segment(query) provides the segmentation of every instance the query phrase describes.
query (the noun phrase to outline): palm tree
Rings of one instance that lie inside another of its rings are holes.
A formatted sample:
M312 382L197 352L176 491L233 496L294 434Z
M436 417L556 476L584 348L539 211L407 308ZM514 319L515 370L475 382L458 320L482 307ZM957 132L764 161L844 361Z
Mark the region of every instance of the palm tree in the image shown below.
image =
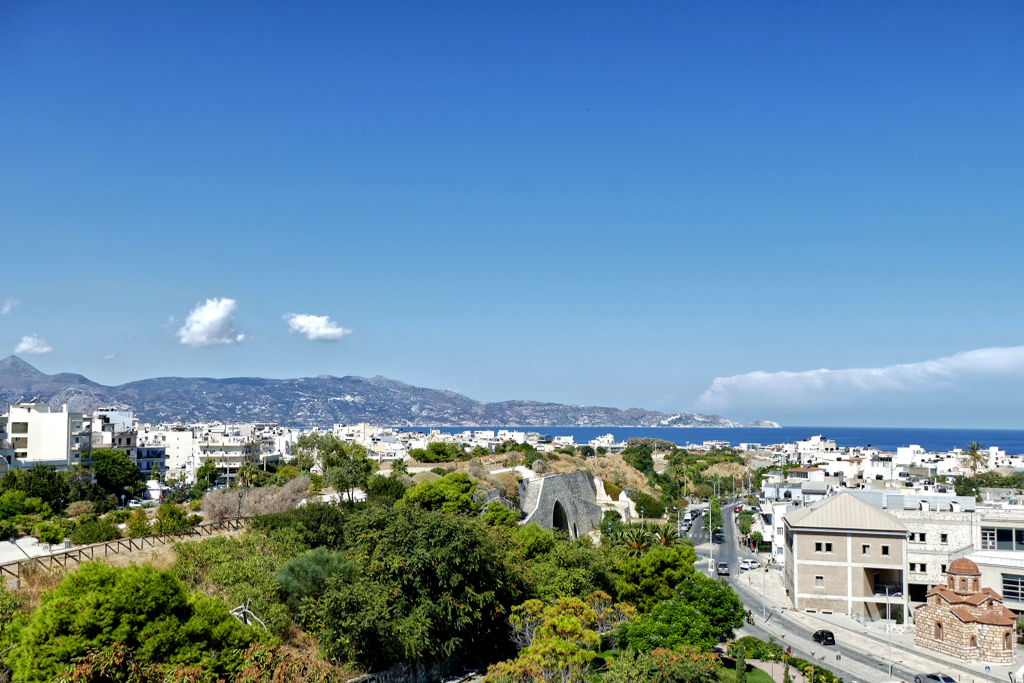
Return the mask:
M632 557L638 557L643 554L651 543L652 536L646 524L632 525L624 534L624 543L627 549L627 553Z
M657 544L668 547L675 545L677 537L677 530L674 523L669 522L656 527L654 534L654 539Z
M252 462L243 462L239 468L236 475L236 479L239 484L245 486L251 486L257 476L258 476L256 468Z
M973 477L977 475L978 468L987 466L989 457L989 454L983 450L984 446L980 443L975 441L970 441L966 449L962 451L961 458L959 464L964 467L970 467L973 472Z

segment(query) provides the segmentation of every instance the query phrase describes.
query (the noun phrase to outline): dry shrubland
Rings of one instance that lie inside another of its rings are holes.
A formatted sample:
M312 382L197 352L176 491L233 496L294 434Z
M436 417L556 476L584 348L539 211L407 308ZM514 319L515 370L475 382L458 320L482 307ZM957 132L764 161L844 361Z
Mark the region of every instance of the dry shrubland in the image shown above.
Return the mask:
M702 471L702 474L706 476L732 476L734 475L741 476L747 473L747 468L743 465L732 462L720 462Z
M655 496L659 495L649 486L646 476L625 462L619 454L609 454L586 460L591 473L605 480L615 483L621 488L627 488L636 489Z
M282 512L292 509L307 495L310 482L309 477L302 476L295 479L280 487L264 487L245 489L241 501L240 516L247 517L258 515ZM239 489L224 489L210 492L203 497L202 508L205 521L211 522L234 518L239 515Z
M440 475L430 471L425 471L415 474L412 478L412 483L417 484L427 481L434 481L441 478Z
M66 574L63 570L48 570L37 561L31 561L20 566L19 573L19 588L13 592L17 595L23 597L25 601L21 608L24 612L31 612L39 606L40 597L43 592L57 586Z

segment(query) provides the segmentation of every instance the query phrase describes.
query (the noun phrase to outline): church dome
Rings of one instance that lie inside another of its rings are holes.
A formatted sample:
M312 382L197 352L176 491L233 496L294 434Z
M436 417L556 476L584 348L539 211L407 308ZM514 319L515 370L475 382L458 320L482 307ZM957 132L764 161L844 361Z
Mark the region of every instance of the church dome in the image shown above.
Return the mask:
M947 574L980 575L980 571L977 565L972 561L966 558L958 558L951 563L947 569Z

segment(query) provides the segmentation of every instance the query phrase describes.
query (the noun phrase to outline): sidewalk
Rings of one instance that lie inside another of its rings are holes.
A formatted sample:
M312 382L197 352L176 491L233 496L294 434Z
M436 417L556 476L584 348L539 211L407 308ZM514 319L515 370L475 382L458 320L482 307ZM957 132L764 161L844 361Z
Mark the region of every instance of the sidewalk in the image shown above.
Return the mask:
M782 582L782 571L774 570L767 572L767 577L751 576L750 589L760 593L764 591L767 604L780 617L799 624L812 632L824 628L833 631L839 648L849 647L874 656L882 660L888 660L889 635L882 624L859 623L847 615L838 614L828 615L803 613L791 609ZM985 672L986 664L965 662L934 651L921 649L917 646L913 635L892 634L891 639L894 676L897 669L910 672L910 682L913 675L941 671L952 676L962 683L972 683L976 680L1003 683L1008 680L1008 674L1016 671L1019 665L988 665L991 671ZM737 580L746 584L748 577L744 576Z
M748 664L756 667L766 672L778 683L782 683L784 676L784 669L781 663L764 662L757 660L748 660ZM789 666L792 683L804 683L806 677L794 667Z

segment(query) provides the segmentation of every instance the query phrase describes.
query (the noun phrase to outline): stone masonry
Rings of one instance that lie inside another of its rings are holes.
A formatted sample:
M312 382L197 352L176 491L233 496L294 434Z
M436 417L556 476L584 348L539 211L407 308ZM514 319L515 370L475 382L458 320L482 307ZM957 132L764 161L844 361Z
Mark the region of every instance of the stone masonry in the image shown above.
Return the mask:
M1015 614L1003 605L1001 596L992 588L980 588L980 571L975 563L964 557L953 561L948 567L945 584L936 585L928 591L927 602L915 611L916 642L918 646L941 652L968 661L979 661L1003 664L1012 664L1016 641L1014 634Z

